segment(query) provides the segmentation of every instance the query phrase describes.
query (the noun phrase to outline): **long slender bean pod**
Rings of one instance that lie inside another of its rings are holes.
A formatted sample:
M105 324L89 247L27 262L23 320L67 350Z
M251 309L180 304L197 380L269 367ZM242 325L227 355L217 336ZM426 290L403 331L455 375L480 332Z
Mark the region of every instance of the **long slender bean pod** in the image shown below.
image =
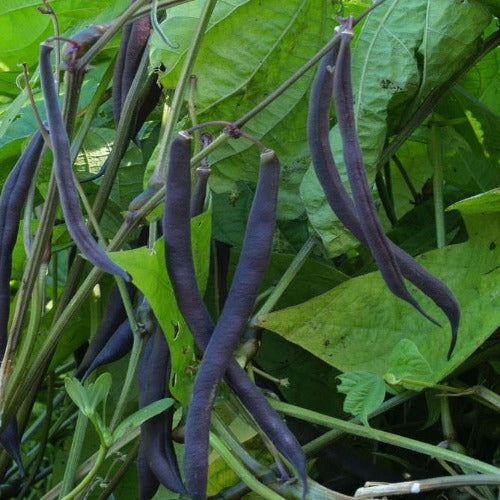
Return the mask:
M27 197L31 182L39 161L44 142L41 132L37 131L32 138L6 180L0 196L0 362L5 352L7 341L7 332L10 308L10 281L12 269L12 255L17 237L22 208ZM14 417L0 436L0 444L16 462L20 471L24 473L20 450L20 439L16 418Z
M10 306L10 280L12 269L12 254L17 237L22 208L26 199L33 176L39 161L44 142L40 132L36 132L21 156L5 181L0 198L0 358L4 355L7 339L7 330Z
M69 232L81 252L91 263L107 272L120 276L126 281L130 281L129 275L109 258L102 248L98 246L88 230L84 222L77 191L74 182L71 159L69 139L65 128L60 109L50 61L50 54L53 47L46 42L40 45L40 68L41 84L44 97L53 149L55 174L58 187L61 204Z
M345 226L359 240L367 246L367 243L355 210L354 204L343 184L333 157L329 139L329 109L332 96L333 82L332 72L337 60L338 46L335 46L330 53L326 54L320 64L310 97L308 123L308 138L314 169L330 206ZM440 307L447 316L451 326L452 338L448 356L450 356L456 342L460 316L460 307L453 294L445 284L426 270L412 257L394 243L389 242L391 249L395 256L402 274Z
M163 226L165 236L167 268L171 277L178 305L199 346L203 351L207 347L214 325L199 292L196 281L192 258L190 238L190 209L189 205L190 185L189 159L190 155L190 136L180 134L172 143L170 154L170 166L167 181L167 192ZM262 394L232 357L233 348L229 347L229 363L225 363L221 376L227 368L226 381L250 412L264 432L269 436L277 447L292 463L305 482L305 460L298 442L277 414L270 407ZM208 443L201 441L196 457L205 457L200 465L202 476L197 486L197 494L204 497L206 486L206 455ZM207 425L204 431L208 436L209 414L203 423ZM196 458L186 453L187 460L192 463ZM266 202L269 209L273 202L272 198ZM273 217L266 222L272 226ZM279 170L273 174L279 176ZM272 189L273 183L267 185Z
M128 24L123 27L123 32L119 50L114 70L113 77L112 93L113 113L115 125L117 126L120 120L121 112L123 105L124 97L122 97L122 83L124 66L127 55L127 49L131 31L132 29L132 24Z
M160 483L172 491L186 495L186 490L182 481L173 445L172 434L173 406L162 414L152 417L141 425L141 438L144 448L144 454L147 464ZM170 354L163 332L158 326L149 339L144 350L139 368L138 378L139 382L139 406L143 407L158 400L170 396L168 381L171 369Z
M382 276L392 293L409 303L430 320L436 323L421 307L407 289L400 270L378 217L366 175L361 147L358 140L355 122L351 78L351 66L350 41L353 35L348 22L346 26L341 28L341 44L334 74L334 95L338 124L342 140L344 160L346 164L349 181L352 190L355 210L367 244L381 272Z

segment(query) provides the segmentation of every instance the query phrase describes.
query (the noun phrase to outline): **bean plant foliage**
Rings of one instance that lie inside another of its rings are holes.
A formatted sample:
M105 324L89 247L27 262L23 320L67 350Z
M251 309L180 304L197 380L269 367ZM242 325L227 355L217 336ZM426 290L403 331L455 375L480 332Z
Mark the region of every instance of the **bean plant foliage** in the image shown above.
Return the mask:
M372 498L421 492L430 497L496 499L500 482L498 435L499 388L500 260L500 0L112 0L2 0L0 14L0 498L157 498Z

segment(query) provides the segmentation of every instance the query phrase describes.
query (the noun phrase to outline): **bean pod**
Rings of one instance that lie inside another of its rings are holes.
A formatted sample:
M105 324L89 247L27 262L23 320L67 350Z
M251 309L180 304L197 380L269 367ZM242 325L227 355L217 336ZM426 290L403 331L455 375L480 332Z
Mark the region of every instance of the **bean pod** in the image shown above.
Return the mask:
M360 220L357 215L354 204L343 184L333 157L329 139L329 111L333 88L333 80L332 73L337 63L338 47L336 46L331 52L324 56L318 69L310 97L308 123L308 138L313 165L319 181L325 193L326 199L331 208L346 227L359 241L368 246ZM448 357L450 357L456 342L460 316L460 307L453 294L445 284L430 273L408 254L389 240L389 245L403 276L411 282L430 298L441 308L448 318L451 326L452 336Z
M144 470L144 463L149 468L144 479L144 484L140 483L143 490L154 494L149 471L153 473L159 482L171 491L186 495L186 491L182 481L173 445L172 432L173 406L163 413L149 419L141 425L141 446L143 446L144 460L141 466ZM169 396L168 381L171 369L170 354L163 332L158 326L149 339L142 354L138 375L139 387L139 404L141 408L156 401Z
M163 221L163 229L165 237L167 268L172 281L177 303L200 349L205 350L210 340L214 325L201 296L196 281L192 257L190 229L190 172L189 168L191 137L185 134L181 134L172 142L167 180L167 191ZM221 373L227 369L226 381L261 428L269 437L281 453L294 465L306 488L305 459L300 446L295 437L286 426L279 416L269 405L261 392L248 377L245 371L232 358L234 349L230 346L226 349L225 357L230 359ZM192 433L190 444L185 456L186 479L189 492L195 498L206 498L206 475L208 444L208 429L210 417L209 412L199 424L202 437L199 442ZM264 158L264 174L260 176L258 192L252 206L265 205L271 215L265 218L265 232L272 234L275 215L272 214L276 193L270 195L269 200L265 199L263 184L269 180L267 187L272 191L277 188L277 180L279 176L279 166L274 156L269 151ZM267 261L265 255L257 269L265 268ZM263 251L259 236L255 247ZM250 237L248 244L256 243ZM248 313L242 321L246 324ZM259 227L253 227L254 231L259 232ZM257 223L255 214L252 224ZM240 333L236 333L235 337L239 338ZM192 404L197 396L193 395Z
M54 158L54 168L61 204L68 230L80 251L92 264L107 272L121 277L126 281L130 281L129 275L109 258L102 248L98 246L88 230L84 222L77 191L74 182L69 140L60 110L58 97L53 77L50 56L53 47L44 42L40 47L40 67L41 85L45 102Z

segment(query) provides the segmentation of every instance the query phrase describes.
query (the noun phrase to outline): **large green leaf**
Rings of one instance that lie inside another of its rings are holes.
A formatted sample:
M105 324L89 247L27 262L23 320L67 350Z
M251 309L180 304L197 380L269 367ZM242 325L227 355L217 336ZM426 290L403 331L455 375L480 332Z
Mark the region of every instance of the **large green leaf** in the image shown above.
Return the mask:
M315 53L331 34L333 27L332 17L333 9L327 10L327 1L297 0L264 3L258 0L236 1L219 2L193 71L198 77L197 93L198 121L214 119L235 120L258 103L290 76ZM313 74L309 72L244 127L248 132L263 139L265 143L276 150L286 171L304 170L307 153L305 137L306 101L305 96ZM258 153L246 140L228 142L210 156L211 164L217 164L211 179L211 187L218 192L230 191L237 180L255 180L258 167ZM182 45L178 51L159 51L153 40L152 61L162 60L170 70L163 80L168 87L174 86L188 41L184 39L193 27L197 12L194 1L193 6L185 5L174 8L163 26L169 37ZM280 216L293 219L301 208L300 202L281 210ZM252 19L252 30L245 29ZM298 190L295 186L295 200L298 200ZM299 184L296 179L291 184Z
M127 251L110 253L114 261L125 269L132 277L134 283L146 297L166 337L172 357L172 373L170 384L172 394L180 401L187 404L193 379L194 348L193 339L183 318L177 306L171 282L165 267L165 255L164 242L162 238L155 244L153 253L145 247ZM205 289L208 277L210 259L211 213L206 212L191 220L193 256L198 284L201 291Z
M43 5L39 0L3 0L0 6L0 55L0 69L10 69L15 70L18 63L26 62L31 65L37 60L40 42L54 34L50 16L42 14L36 9ZM53 0L49 3L57 15L60 33L68 36L78 31L78 26L82 27L95 23L105 23L110 21L124 10L128 4L128 0L116 0L112 2L105 0L90 0L83 2L79 0Z
M364 275L345 282L326 293L302 304L260 317L258 321L259 325L277 333L314 354L327 363L343 371L365 370L383 375L389 371L394 349L403 338L414 343L431 370L424 381L435 382L441 380L481 345L500 323L500 299L498 294L500 247L500 219L498 215L498 193L494 192L465 201L452 207L462 210L469 236L467 242L432 251L421 256L419 260L427 269L448 284L455 294L461 306L462 316L456 349L450 361L445 360L450 340L449 328L443 315L431 301L418 292L417 297L423 308L444 324L444 328L435 327L412 308L392 295L377 272ZM421 370L416 376L423 377Z

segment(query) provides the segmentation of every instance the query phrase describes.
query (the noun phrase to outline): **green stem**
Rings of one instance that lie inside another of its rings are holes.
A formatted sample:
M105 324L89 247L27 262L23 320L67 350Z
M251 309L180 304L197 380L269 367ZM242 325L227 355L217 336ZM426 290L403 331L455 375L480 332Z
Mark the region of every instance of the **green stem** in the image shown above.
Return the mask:
M29 360L36 342L39 332L40 323L45 304L45 289L47 273L47 264L43 263L40 268L39 275L34 287L32 296L30 314L28 325L23 342L20 345L20 351L17 357L15 367L11 379L12 383L16 384L19 379L24 376L26 368L29 364Z
M253 318L252 325L259 316L269 313L274 307L292 281L296 276L309 256L316 243L315 237L311 236L296 255L277 284L272 291L265 302L260 308Z
M49 440L49 436L53 407L54 381L55 378L53 372L48 376L47 399L45 417L43 421L44 425L43 426L41 439L39 440L40 444L36 453L36 456L33 463L33 467L29 476L18 496L19 500L25 498L27 493L34 482L44 458L44 454Z
M88 473L76 487L69 493L62 497L62 500L71 500L77 497L80 493L84 491L86 487L90 484L98 472L105 459L107 453L107 449L101 445L99 449L98 455L93 466Z
M134 381L136 372L138 366L143 345L144 339L139 337L138 333L134 333L133 345L130 357L126 375L117 405L116 406L110 426L111 434L119 423L121 418L128 398L130 393L130 390Z
M109 64L105 72L101 78L90 102L87 106L79 127L73 139L71 146L71 157L73 162L74 162L81 148L99 106L101 105L106 94L107 89L113 75L115 58Z
M386 215L390 222L393 227L397 224L397 218L395 213L393 204L392 203L385 183L383 177L382 172L376 172L375 181L376 185L379 196Z
M170 8L186 3L192 2L194 0L158 0L156 5L158 10L164 8ZM128 22L132 22L135 20L150 14L153 8L152 4L142 7L138 10L130 17Z
M398 157L394 154L393 160L407 186L411 193L413 200L414 204L417 204L419 200L419 195L414 186L404 166Z
M80 411L78 417L75 429L73 434L73 438L70 450L66 462L66 467L65 469L59 498L66 498L67 494L70 492L73 485L76 471L78 467L83 446L85 439L88 423L88 417Z
M442 144L439 127L435 124L432 124L430 133L429 148L429 154L433 170L433 194L435 218L437 248L442 248L446 245L445 236L444 204L443 195L443 172L444 168Z
M159 153L156 168L150 180L150 186L157 183L161 179L166 178L166 170L168 167L168 153L175 126L178 122L188 82L195 62L209 21L217 0L206 0L205 4L201 12L197 27L190 46L187 52L185 59L175 90L162 137L159 146Z
M257 477L266 473L267 469L254 459L239 442L229 429L228 425L222 421L217 412L213 412L212 417L212 425L217 434L225 443L245 466L249 470Z
M271 399L267 399L271 406L282 413L313 423L327 427L339 429L344 432L364 438L374 440L445 460L478 472L496 474L500 474L500 469L494 466L472 458L432 445L412 439L345 421L316 412Z
M359 488L354 495L355 499L372 498L379 498L388 495L400 495L421 493L438 489L444 489L468 486L489 485L500 485L500 476L496 474L471 474L461 476L443 477L428 479L381 485Z
M126 458L114 476L112 480L108 482L108 483L100 495L98 500L106 500L110 498L113 492L117 487L121 480L135 460L137 456L140 444L140 441L137 441L132 448L128 453Z
M253 492L257 494L261 498L269 500L281 500L284 498L272 490L259 481L234 457L230 451L219 438L211 432L210 435L210 445L220 456L223 460Z

